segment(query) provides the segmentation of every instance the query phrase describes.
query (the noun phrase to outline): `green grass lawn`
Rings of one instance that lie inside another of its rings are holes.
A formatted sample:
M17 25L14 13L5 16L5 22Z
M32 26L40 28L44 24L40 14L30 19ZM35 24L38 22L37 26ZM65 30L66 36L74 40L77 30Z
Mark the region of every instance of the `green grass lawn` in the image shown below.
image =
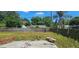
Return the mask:
M15 36L16 38L16 40L44 40L47 36L48 38L48 36L53 38L56 39L56 43L55 43L58 47L63 48L75 48L73 47L78 48L79 46L79 42L78 42L73 39L62 36L62 35L51 32L0 32L0 39L3 38L10 37L11 36Z

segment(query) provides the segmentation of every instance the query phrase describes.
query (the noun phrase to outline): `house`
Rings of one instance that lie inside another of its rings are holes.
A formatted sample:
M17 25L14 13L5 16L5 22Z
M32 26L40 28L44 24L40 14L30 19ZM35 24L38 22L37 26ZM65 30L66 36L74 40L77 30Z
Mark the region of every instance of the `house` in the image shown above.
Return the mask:
M21 22L22 24L21 28L28 28L24 25L28 22L26 20L22 20Z
M25 28L23 29L28 28L24 25L23 24L21 28Z

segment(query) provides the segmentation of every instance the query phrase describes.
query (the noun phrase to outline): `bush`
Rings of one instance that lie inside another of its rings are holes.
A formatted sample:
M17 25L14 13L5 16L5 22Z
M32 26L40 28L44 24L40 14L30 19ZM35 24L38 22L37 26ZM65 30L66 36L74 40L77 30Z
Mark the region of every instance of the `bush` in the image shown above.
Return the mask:
M8 20L5 22L7 28L8 27L21 27L21 25L20 21L16 20Z
M39 28L38 24L35 28Z

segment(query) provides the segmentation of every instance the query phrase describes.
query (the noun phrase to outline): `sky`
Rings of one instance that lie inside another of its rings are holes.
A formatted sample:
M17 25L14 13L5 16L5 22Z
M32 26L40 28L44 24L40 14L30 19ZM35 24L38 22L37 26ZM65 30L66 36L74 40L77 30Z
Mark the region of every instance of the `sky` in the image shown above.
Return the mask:
M37 16L42 17L47 16L51 16L51 11L18 11L17 13L19 14L21 18L26 18L30 20L32 19L30 18ZM79 11L67 11L65 14L73 16L73 17L78 16L79 16ZM52 15L55 15L57 13L54 11L52 11Z
M18 15L19 14L21 18L26 18L30 20L32 19L30 18L37 16L42 17L47 16L51 16L51 12L49 11L18 11ZM54 12L53 13L54 15Z

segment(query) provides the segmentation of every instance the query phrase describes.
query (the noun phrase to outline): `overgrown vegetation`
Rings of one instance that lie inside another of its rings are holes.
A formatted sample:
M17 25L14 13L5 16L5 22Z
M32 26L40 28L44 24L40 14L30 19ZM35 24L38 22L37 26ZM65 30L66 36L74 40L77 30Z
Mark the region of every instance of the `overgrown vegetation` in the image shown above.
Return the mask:
M16 41L21 40L45 40L46 37L51 37L55 39L56 39L56 43L55 43L58 47L63 48L78 48L79 46L79 42L73 39L62 36L62 35L51 32L0 32L0 38L4 38L5 37L6 38L11 36L15 36L16 37ZM27 36L27 34L28 34L28 35Z
M79 25L79 17L76 17L72 18L69 24L70 25Z
M49 31L52 31L58 34L60 34L67 37L73 38L75 40L79 41L79 29L68 29L70 30L66 29L58 29L58 32L57 29L52 29ZM69 32L68 33L68 31L69 31Z

